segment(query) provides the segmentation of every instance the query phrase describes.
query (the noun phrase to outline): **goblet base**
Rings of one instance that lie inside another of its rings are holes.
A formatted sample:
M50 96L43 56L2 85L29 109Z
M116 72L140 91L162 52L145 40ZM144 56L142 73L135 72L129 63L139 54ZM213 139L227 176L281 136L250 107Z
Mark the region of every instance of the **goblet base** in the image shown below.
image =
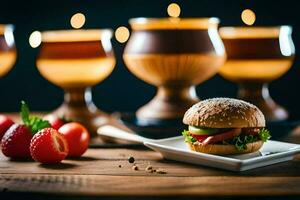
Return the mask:
M286 120L289 116L288 111L276 103L271 97L269 93L268 84L264 83L244 83L240 85L238 93L238 98L246 101L251 103L255 105L262 111L265 116L267 121L279 121Z
M78 122L83 124L87 128L90 133L90 136L93 137L97 136L97 129L102 125L103 125L109 121L109 115L102 111L97 108L92 101L91 96L91 92L90 88L84 89L75 88L77 89L71 89L65 90L65 99L63 104L59 108L51 113L60 117L62 116L69 120Z
M52 114L53 114L60 117L62 116L69 120L78 122L83 124L89 131L91 135L91 137L97 136L96 132L99 127L109 121L109 115L97 109L96 111L92 111L87 107L86 106L76 107L71 106L65 103L63 103L59 108L52 112Z
M156 96L148 103L144 106L139 109L136 114L138 119L140 123L147 125L148 124L157 124L161 121L171 120L178 119L180 122L182 119L184 114L188 108L199 101L198 97L196 96L195 87L193 86L182 86L159 86Z

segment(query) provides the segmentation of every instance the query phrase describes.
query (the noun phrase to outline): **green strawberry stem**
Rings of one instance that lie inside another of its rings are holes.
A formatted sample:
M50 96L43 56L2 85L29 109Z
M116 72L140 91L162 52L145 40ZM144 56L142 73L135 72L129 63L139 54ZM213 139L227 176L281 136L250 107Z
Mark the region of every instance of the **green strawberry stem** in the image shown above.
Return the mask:
M60 119L65 123L73 122L73 120L68 118L68 119L64 116L66 115L62 115L62 116L58 118Z
M42 118L35 116L30 116L30 111L28 106L25 101L21 101L21 110L20 114L23 122L31 131L34 134L38 132L38 131L51 126L49 122L47 120L43 120Z

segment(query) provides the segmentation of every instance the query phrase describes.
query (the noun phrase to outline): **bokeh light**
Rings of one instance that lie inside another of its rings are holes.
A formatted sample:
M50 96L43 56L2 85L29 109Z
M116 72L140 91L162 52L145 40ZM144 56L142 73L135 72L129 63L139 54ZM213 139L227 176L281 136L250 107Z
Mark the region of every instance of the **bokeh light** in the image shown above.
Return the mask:
M245 11L244 9L241 15L242 21L247 25L253 25L256 19L256 16L254 12L253 11L249 9L245 9Z
M121 26L117 28L115 32L115 37L117 41L121 43L125 43L128 39L130 35L130 33L127 27L123 26Z
M175 3L172 3L168 6L167 11L168 15L171 17L179 17L181 10L181 9L179 5Z
M74 14L71 18L70 23L73 28L78 29L82 27L83 27L83 26L85 23L86 19L84 14L80 13L78 13Z
M35 31L31 33L29 37L29 43L32 48L37 48L41 43L42 35L41 37L41 32L37 31Z

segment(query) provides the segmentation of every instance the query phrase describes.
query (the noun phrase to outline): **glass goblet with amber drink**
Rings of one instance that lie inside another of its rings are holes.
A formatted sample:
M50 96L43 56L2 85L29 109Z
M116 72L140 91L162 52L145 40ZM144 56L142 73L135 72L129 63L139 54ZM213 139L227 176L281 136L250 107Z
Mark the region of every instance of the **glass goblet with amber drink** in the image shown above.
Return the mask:
M103 29L105 30L71 30L47 31L42 33L42 41L39 55L37 61L37 67L42 76L52 83L64 89L64 102L58 109L54 111L54 114L58 116L63 116L67 119L69 119L83 123L89 130L93 136L96 132L97 127L106 122L108 118L107 114L97 109L92 101L91 86L95 85L103 80L110 75L114 68L115 64L115 60L111 43L112 32L109 30Z
M283 120L288 118L288 113L285 109L274 102L269 93L268 87L268 83L276 79L277 79L288 71L292 65L294 57L294 45L291 37L292 29L290 26L280 26L278 27L224 27L219 30L222 39L228 56L225 65L221 67L219 72L224 78L236 83L239 85L238 98L245 100L254 104L260 108L265 115L268 121L276 121Z
M223 65L226 57L223 45L218 33L218 26L219 20L216 18L175 18L137 18L129 21L133 31L125 49L123 57L127 67L131 72L140 79L158 88L156 96L150 102L139 109L136 114L140 122L146 124L155 124L164 121L177 120L181 123L182 117L187 109L192 105L199 101L195 91L195 86L214 76L218 71L219 67Z
M9 24L8 25L2 24L0 24L0 77L2 77L6 75L10 70L13 66L16 60L16 50L14 38L13 34L14 26Z

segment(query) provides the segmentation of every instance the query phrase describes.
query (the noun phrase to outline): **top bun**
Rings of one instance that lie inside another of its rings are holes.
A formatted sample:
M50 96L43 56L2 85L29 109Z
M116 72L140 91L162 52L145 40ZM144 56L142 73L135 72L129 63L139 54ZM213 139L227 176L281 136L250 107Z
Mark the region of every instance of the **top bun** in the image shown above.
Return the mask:
M262 112L255 106L247 102L240 100L229 98L213 98L201 101L189 108L186 112L183 119L183 123L188 125L200 127L215 128L240 128L261 127L265 127L265 118Z

